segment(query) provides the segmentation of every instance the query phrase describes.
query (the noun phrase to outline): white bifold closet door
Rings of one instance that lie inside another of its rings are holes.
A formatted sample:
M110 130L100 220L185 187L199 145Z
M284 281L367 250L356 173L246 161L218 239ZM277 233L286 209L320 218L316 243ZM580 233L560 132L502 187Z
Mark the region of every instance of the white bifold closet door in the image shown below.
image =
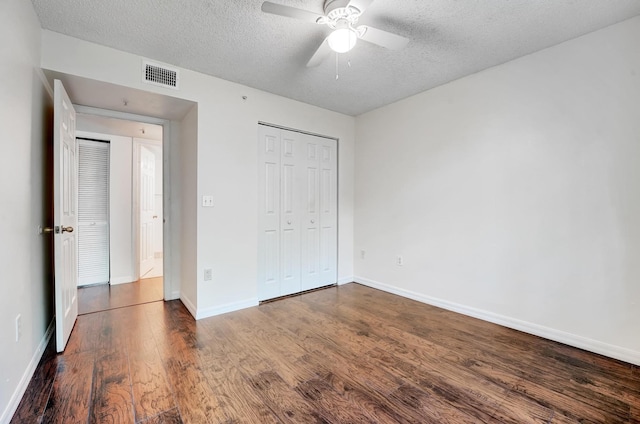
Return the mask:
M265 126L259 125L259 233L258 248L259 300L269 299L336 283L337 279L337 144L336 140Z
M82 139L78 139L78 286L104 283L108 283L110 274L109 259L109 143Z

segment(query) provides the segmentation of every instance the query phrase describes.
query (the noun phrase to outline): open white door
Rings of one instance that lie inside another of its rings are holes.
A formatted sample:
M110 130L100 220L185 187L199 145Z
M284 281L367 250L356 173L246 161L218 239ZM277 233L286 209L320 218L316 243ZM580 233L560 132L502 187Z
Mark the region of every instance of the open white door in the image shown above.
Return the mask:
M54 195L54 255L55 277L56 337L57 352L63 352L78 315L77 280L78 273L77 258L77 232L73 231L78 227L77 208L77 144L75 136L76 124L76 113L62 84L58 79L54 81Z
M139 260L140 264L139 275L142 278L153 269L155 263L154 254L154 235L155 197L155 153L143 145L139 145L139 208L140 212L139 227Z

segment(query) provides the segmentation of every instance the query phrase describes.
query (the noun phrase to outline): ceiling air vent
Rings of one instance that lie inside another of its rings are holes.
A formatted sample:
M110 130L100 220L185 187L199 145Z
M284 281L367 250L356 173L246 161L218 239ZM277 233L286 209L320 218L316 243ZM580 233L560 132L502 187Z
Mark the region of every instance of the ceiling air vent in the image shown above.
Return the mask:
M146 61L143 61L142 76L143 82L168 88L178 89L179 81L179 74L177 69L173 69L164 65L159 64Z

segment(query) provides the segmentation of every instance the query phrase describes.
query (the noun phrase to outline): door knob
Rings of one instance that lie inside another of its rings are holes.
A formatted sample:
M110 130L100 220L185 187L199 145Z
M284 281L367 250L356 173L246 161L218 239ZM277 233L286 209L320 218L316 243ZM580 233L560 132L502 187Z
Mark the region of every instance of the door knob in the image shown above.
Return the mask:
M61 232L64 233L64 232L68 232L70 233L74 231L74 228L71 226L66 227L62 226L61 228Z
M313 219L310 221L312 225L313 223L314 225L315 221Z
M291 225L292 221L290 220L288 220L287 223L289 225Z

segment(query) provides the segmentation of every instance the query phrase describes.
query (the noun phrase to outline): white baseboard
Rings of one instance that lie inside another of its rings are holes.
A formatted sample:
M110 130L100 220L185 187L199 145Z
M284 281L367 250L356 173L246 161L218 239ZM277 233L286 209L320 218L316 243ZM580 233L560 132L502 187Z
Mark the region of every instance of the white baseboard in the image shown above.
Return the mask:
M337 280L337 284L340 285L341 285L353 282L355 281L353 276L347 276L349 277L344 277Z
M618 346L605 343L559 330L529 322L483 310L432 297L379 282L362 277L354 276L355 282L390 293L472 317L555 341L592 352L640 366L640 352Z
M196 320L239 310L251 307L258 306L259 302L258 302L257 298L248 299L236 302L228 303L223 305L201 309L198 310L196 316Z
M0 424L8 424L16 411L23 396L32 378L46 347L49 342L51 337L54 332L55 324L55 319L52 320L31 359L24 373L5 410L0 417Z
M181 293L179 297L179 298L183 304L195 319L197 319L196 316L196 308L195 306L188 297Z
M125 276L123 277L115 277L110 278L109 284L112 285L117 285L127 283L131 283L137 281L132 277L134 276Z

